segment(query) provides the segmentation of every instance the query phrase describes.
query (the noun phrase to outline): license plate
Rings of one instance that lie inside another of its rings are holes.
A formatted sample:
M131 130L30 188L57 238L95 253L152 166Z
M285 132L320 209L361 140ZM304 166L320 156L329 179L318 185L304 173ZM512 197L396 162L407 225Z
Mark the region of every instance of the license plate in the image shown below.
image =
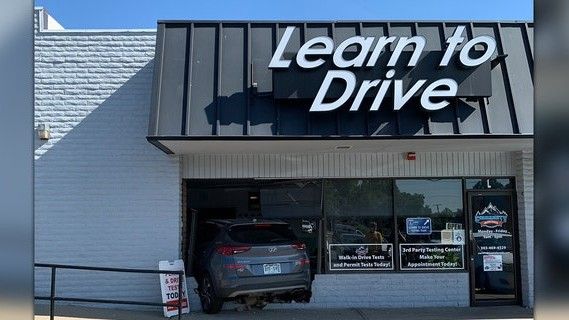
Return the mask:
M280 274L281 272L281 267L280 263L276 263L272 264L264 264L263 266L264 274Z

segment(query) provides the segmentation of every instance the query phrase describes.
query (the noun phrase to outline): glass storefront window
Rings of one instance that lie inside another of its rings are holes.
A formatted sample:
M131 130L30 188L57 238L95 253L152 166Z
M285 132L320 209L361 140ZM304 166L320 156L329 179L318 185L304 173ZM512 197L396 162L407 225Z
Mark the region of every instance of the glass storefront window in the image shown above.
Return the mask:
M400 270L441 270L464 269L464 252L465 234L462 183L460 179L431 179L427 180L404 179L395 181L394 190L394 207L397 218L400 262Z
M465 270L465 237L464 190L511 190L515 188L513 178L472 177L459 179L442 178L422 179L318 179L239 181L201 183L189 189L188 203L198 212L198 220L213 218L253 218L276 219L288 222L299 240L306 244L313 274L321 272L344 272L398 270Z
M321 216L321 200L322 182L318 180L298 180L294 181L277 182L261 186L260 191L260 198L262 217L267 219L276 218L309 217L317 217Z
M390 180L367 179L345 179L341 180L324 180L324 212L327 218L327 231L325 235L325 240L327 251L326 267L328 271L364 271L393 270L393 239L392 188Z

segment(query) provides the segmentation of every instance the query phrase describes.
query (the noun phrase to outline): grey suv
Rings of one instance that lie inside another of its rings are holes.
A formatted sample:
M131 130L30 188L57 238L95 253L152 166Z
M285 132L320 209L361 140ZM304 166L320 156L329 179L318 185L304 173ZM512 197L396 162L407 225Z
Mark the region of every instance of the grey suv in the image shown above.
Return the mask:
M235 301L250 307L262 308L269 302L309 302L311 295L311 285L310 264L304 244L298 241L289 224L280 221L266 220L208 220L199 225L196 249L196 277L198 281L197 289L204 313L219 313L225 301Z

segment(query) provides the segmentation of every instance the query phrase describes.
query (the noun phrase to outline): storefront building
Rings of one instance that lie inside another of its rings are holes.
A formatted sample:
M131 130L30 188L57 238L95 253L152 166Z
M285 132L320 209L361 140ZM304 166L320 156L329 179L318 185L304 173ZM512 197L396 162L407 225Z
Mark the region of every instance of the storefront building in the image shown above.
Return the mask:
M198 238L197 222L212 218L268 218L288 221L309 250L314 277L312 302L302 307L402 307L507 304L533 305L533 24L516 22L320 22L158 21L157 30L46 30L46 11L38 8L36 38L36 124L50 127L51 139L38 141L36 152L36 262L155 268L160 260L184 259L191 275L193 247ZM160 299L157 279L72 274L61 278L61 290L90 297ZM37 274L37 291L48 290L48 275ZM200 308L194 296L191 307Z

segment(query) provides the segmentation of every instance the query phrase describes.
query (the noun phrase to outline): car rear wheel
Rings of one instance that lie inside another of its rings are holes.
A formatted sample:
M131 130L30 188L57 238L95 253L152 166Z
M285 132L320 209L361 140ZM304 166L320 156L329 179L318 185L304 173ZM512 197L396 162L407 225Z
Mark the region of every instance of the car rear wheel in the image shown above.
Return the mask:
M213 286L213 283L209 274L204 274L201 280L201 289L200 300L203 311L208 314L212 314L219 313L222 308L223 304L223 300L215 294L215 290Z

